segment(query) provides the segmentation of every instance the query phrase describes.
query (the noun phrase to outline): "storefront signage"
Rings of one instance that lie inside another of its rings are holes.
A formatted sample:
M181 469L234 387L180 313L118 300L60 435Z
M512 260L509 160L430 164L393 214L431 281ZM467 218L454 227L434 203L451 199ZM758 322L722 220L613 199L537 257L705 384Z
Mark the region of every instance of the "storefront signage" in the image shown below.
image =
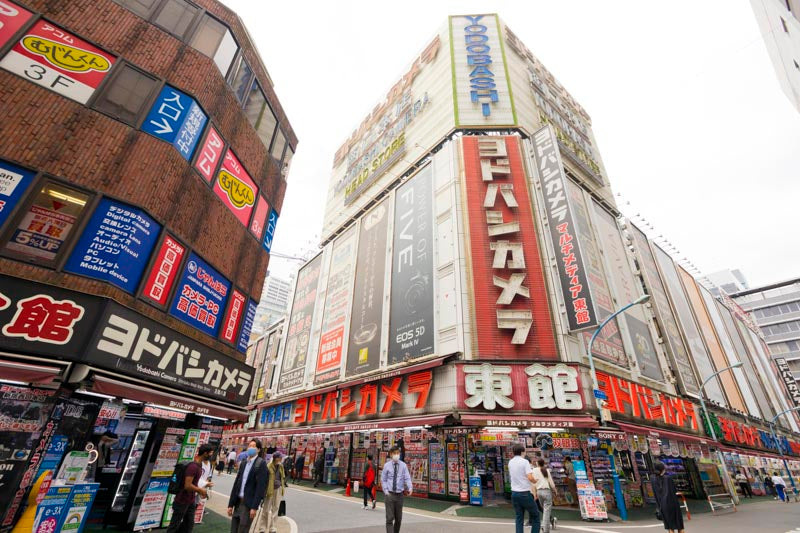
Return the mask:
M0 160L0 229L8 218L11 212L27 190L33 179L36 173L24 169L16 165ZM0 0L0 35L3 30L2 24L3 2Z
M374 154L375 156L348 184L345 188L345 205L352 203L359 195L371 185L390 168L405 154L406 148L405 131L401 131L396 137L386 140L385 146L379 146L380 150Z
M64 532L81 533L88 520L94 500L100 485L99 483L80 483L73 486L61 521L60 532Z
M193 252L191 252L174 296L170 314L203 332L215 337L220 327L221 319L230 289L230 282Z
M135 292L150 257L150 253L156 242L161 226L144 211L103 197L90 219L64 267L66 271L105 281L117 286L130 293Z
M195 148L202 133L208 118L194 99L182 92L170 86L166 85L159 94L142 125L142 130L173 145L187 161L191 159Z
M183 421L186 417L186 413L180 411L176 411L155 406L146 405L143 410L143 414L146 416L151 416L156 418L160 418L179 421Z
M248 173L229 147L226 152L220 169L213 187L214 191L227 207L245 227L248 227L252 211L255 205L258 188Z
M270 209L268 202L260 195L258 195L255 211L250 226L250 231L255 238L260 241L263 235Z
M773 358L778 368L778 371L784 382L795 407L800 407L800 389L794 376L794 374L790 368L785 358L781 357Z
M215 128L209 124L206 135L196 161L194 167L201 175L207 184L210 184L214 178L218 166L221 159L225 142Z
M20 29L31 19L32 13L13 2L9 0L0 0L0 48L2 48L13 36Z
M211 349L157 322L113 302L109 302L86 352L85 360L104 368L118 370L123 374L166 385L173 388L241 405L247 405L254 369L234 359Z
M137 531L156 528L160 527L162 514L166 503L168 492L169 479L151 479L141 503L133 529L133 531Z
M270 253L278 220L278 214L275 209L271 209L266 225L264 235L264 239L262 244L267 253Z
M506 365L484 363L457 365L457 404L459 408L493 410L497 408L530 412L530 409L541 410L565 410L570 411L583 409L583 402L578 371L576 367L563 364Z
M242 318L245 312L245 306L247 299L242 293L235 289L233 289L229 300L229 304L221 327L220 338L229 343L233 343L238 340L237 335Z
M187 249L170 235L166 233L154 261L143 288L142 293L143 297L161 306L165 306Z
M251 335L252 329L255 319L258 303L251 299L248 299L247 305L245 309L242 325L239 336L237 347L238 351L245 354Z
M1 67L63 96L85 104L108 73L115 61L115 57L95 47L87 42L41 19L33 25L0 62Z

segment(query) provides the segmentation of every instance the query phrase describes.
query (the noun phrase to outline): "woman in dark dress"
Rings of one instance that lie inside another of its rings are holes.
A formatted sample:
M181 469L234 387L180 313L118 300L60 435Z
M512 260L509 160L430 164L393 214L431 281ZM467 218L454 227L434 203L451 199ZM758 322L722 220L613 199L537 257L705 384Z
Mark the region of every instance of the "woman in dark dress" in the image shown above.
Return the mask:
M676 492L675 484L671 476L665 473L665 466L661 461L656 461L654 465L656 475L652 481L657 507L661 514L661 518L664 524L665 529L671 532L684 533L684 526L683 519Z

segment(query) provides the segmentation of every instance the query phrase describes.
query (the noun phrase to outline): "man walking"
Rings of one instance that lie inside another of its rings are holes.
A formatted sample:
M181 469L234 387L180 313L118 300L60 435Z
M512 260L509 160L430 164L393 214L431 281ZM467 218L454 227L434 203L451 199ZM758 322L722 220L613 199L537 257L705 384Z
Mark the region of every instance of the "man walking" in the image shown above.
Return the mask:
M305 457L302 450L297 452L292 479L296 483L298 478L302 481L303 474L303 470L305 463Z
M373 462L373 456L370 454L367 455L367 461L364 473L362 478L363 490L363 509L368 509L368 499L370 499L372 503L372 509L376 507L376 502L373 491L375 486L376 472Z
M198 450L193 462L189 463L184 470L183 489L175 496L172 507L173 515L166 533L191 533L193 529L196 506L196 495L207 499L207 489L199 487L199 482L202 472L202 463L210 458L213 453L213 446L204 443ZM208 483L209 488L214 483Z
M318 453L314 463L314 482L313 486L316 487L323 481L324 474L325 460L325 452L324 448L321 448Z
M786 487L785 482L776 470L771 478L779 498L784 502L788 503L789 500L785 491Z
M516 533L523 533L525 512L527 511L531 518L531 533L539 533L541 522L539 510L531 490L532 484L535 480L532 468L528 460L523 457L524 447L518 443L513 446L514 457L508 462L508 468L512 493L512 502L516 517Z
M237 453L235 449L236 448L232 448L227 456L227 473L230 474L232 473L236 465Z
M392 460L384 465L381 475L381 483L385 498L386 528L386 533L400 533L404 496L412 494L413 488L410 474L407 465L400 460L400 448L394 445L389 451L389 456Z
M231 526L231 533L248 533L264 496L267 484L268 470L262 455L262 442L257 439L251 439L246 450L246 459L240 463L239 469L230 495L227 512L229 517L232 517Z
M285 487L287 486L286 474L283 466L281 462L281 453L276 451L268 465L268 477L266 493L257 524L254 533L276 533L276 522L281 500L283 499Z
M739 485L742 491L742 495L753 499L753 493L748 480L744 473L741 470L736 474L735 479Z

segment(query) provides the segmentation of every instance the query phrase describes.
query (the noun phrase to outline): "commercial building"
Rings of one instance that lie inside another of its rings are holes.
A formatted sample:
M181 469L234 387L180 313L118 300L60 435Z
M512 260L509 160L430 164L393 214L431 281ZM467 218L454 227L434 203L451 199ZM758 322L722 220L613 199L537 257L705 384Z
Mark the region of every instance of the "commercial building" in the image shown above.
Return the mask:
M800 112L800 2L796 0L750 0L754 11L761 35L763 38L781 88L796 109Z
M200 441L219 441L225 420L245 420L257 369L246 364L244 356L269 259L269 252L287 184L286 174L298 141L274 91L273 84L239 16L216 0L95 0L83 1L1 0L0 5L0 101L4 102L0 138L0 339L0 530L10 529L20 515L30 487L47 470L61 481L87 479L98 484L89 522L141 529L159 527L170 520L166 484L179 457L191 457ZM102 432L113 431L120 439L93 467L85 468Z
M253 327L252 336L260 336L264 335L267 329L277 322L284 318L288 310L288 305L292 283L292 279L283 279L274 275L268 271L260 301L256 311Z
M229 428L224 437L232 445L256 435L281 449L305 451L310 464L317 453L326 453L325 480L331 484L361 477L367 453L383 465L390 444L401 443L417 495L490 504L504 501L510 489L506 466L512 440L523 441L529 453L547 456L558 485L564 485L563 459L568 455L584 462L598 505L616 506L611 472L620 473L625 501L633 507L652 500L651 469L656 457L668 463L681 489L694 498L723 490L711 450L724 450L730 467L745 468L759 491L764 469L777 467L777 447L766 422L787 407L787 394L762 340L729 303L719 301L618 212L587 113L496 14L453 16L425 45L406 72L335 153L320 252L299 269L274 373L249 423ZM592 333L614 311L645 293L652 299L609 322L593 344L599 386L593 389L586 352ZM797 419L789 414L779 419L780 442L795 457L800 451ZM715 444L700 419L700 385L710 377L705 393L710 402L709 417L723 444ZM596 394L614 422L600 427ZM576 504L575 495L561 487L556 502ZM744 365L717 378L712 374L736 363Z

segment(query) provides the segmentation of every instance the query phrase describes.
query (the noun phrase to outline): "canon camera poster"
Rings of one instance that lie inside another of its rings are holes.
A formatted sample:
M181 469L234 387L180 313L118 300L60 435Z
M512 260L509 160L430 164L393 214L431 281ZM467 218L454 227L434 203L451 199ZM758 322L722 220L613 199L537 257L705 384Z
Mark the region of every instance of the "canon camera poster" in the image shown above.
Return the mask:
M432 165L428 165L415 177L398 189L395 202L391 300L389 339L389 364L410 360L432 353L434 349L433 226L432 183Z
M289 321L279 387L281 391L298 387L303 383L314 311L322 262L322 253L305 265L298 273L293 302Z
M383 303L387 248L388 214L388 203L385 199L361 219L361 223L357 259L356 274L347 357L346 375L351 376L378 368L380 359L381 329L383 318Z

